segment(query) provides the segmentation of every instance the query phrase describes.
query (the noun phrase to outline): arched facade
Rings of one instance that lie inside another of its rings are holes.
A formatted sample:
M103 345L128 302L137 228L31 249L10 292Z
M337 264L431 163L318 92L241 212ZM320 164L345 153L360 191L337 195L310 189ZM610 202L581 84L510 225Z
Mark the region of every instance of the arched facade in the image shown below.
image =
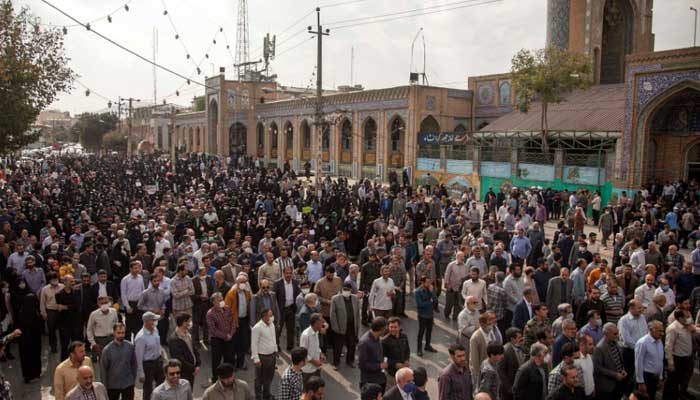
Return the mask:
M270 125L270 158L273 160L278 157L278 150L279 146L278 142L279 138L278 131L278 125L273 121Z
M437 120L431 115L429 115L422 120L420 124L420 127L419 131L422 132L440 132L440 126Z
M375 120L371 117L370 117L365 120L363 126L362 143L363 165L376 165L377 157L377 125Z
M655 180L660 182L680 180L690 180L694 179L700 182L700 161L697 152L700 147L696 146L700 140L700 83L696 81L686 81L678 84L661 94L654 100L641 112L639 122L637 134L642 136L644 146L643 153L645 157L642 182L650 182Z
M218 148L217 143L217 137L219 116L218 103L216 99L212 99L208 105L208 130L209 134L207 142L207 151L210 153L216 153Z
M310 160L313 158L312 151L312 133L311 128L307 120L305 118L300 125L301 154L301 159L304 161Z
M291 121L286 121L284 127L284 134L285 136L284 141L285 145L284 148L285 160L292 160L294 157L294 127Z
M387 145L388 153L388 164L389 168L401 168L404 164L404 158L406 135L406 122L399 116L394 116L390 121L388 125Z
M240 122L234 122L229 129L229 153L231 157L237 157L246 153L246 145L247 127Z

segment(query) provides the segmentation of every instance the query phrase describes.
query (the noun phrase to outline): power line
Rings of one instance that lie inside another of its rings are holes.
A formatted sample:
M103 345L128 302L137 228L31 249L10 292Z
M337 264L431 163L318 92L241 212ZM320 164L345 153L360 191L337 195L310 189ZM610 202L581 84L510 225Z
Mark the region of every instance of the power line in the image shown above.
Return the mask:
M142 60L184 80L194 83L203 87L218 90L217 88L209 87L204 83L192 80L179 73L174 71L171 69L153 61L128 48L105 36L79 21L71 15L46 0L40 0L44 3L79 25L84 27L96 35L112 44L129 53Z
M121 6L115 9L111 12L107 14L87 22L89 24L93 24L101 21L107 19L111 24L112 20L112 16L118 12L122 10L128 12L130 9L128 5L134 0L129 0ZM67 25L40 24L41 26L52 27L58 28L59 27L67 28L81 26L80 22L75 24Z
M334 26L334 30L342 29L376 23L392 21L401 19L433 14L459 9L466 8L500 2L504 0L464 0L460 1L417 9L403 11L372 16L355 18L345 20L341 20L329 23L327 26ZM360 22L352 24L349 22L354 22L358 21Z

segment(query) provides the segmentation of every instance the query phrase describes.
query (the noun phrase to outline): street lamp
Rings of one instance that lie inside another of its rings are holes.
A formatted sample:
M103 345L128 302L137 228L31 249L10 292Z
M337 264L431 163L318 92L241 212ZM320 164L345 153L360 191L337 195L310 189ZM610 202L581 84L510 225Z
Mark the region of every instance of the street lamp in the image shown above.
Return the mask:
M698 12L696 8L692 6L691 5L689 9L694 12L694 28L693 43L693 47L696 47L696 42L697 28L697 24Z

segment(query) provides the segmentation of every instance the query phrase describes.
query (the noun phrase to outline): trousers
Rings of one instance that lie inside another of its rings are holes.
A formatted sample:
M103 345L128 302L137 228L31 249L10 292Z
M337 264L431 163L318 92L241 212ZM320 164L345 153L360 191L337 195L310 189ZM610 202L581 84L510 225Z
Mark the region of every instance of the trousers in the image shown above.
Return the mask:
M265 355L259 354L260 361L260 365L255 367L255 391L257 399L268 400L272 398L271 391L270 392L271 385L275 372L276 356L273 354Z
M143 399L150 399L154 388L153 384L155 380L156 386L162 384L165 378L163 368L162 357L154 360L144 360L143 363L144 378L143 389Z

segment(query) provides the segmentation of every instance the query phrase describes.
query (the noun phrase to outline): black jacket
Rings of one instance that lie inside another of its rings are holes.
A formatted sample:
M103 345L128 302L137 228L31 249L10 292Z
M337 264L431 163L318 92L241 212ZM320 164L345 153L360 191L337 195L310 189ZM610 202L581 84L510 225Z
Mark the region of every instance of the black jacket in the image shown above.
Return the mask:
M285 292L284 277L275 282L273 286L274 291L276 296L276 300L278 304L278 308L281 312L285 307ZM292 279L292 293L293 291L292 306L295 313L296 313L296 298L299 296L300 292L299 284L296 280Z
M192 297L194 307L198 307L204 304L207 308L210 303L209 299L214 292L214 283L212 278L208 275L204 278L207 289L207 298L204 302L200 297L202 291L199 274L192 279L192 283L194 288L194 294Z
M185 341L178 337L176 333L173 333L168 340L168 346L171 359L178 359L182 365L182 377L192 377L194 374L195 368L200 365L200 357L197 348L193 343L192 351L191 352Z
M513 386L513 390L514 400L538 400L543 398L546 394L547 382L546 380L549 374L546 365L541 366L544 371L544 376L540 373L539 369L532 359L522 365L518 370L516 374Z
M99 283L97 282L90 286L89 299L91 306L93 310L97 308L97 299L99 295ZM111 281L107 280L106 283L106 291L108 296L112 298L113 303L118 303L118 296L115 284Z
M547 400L585 400L586 398L584 390L578 386L573 389L573 390L567 386L561 383L547 398Z
M387 373L392 376L394 376L397 370L395 366L398 363L404 363L410 359L410 350L408 338L405 334L401 333L398 338L390 334L382 339L382 344L384 357L388 359L388 364Z

